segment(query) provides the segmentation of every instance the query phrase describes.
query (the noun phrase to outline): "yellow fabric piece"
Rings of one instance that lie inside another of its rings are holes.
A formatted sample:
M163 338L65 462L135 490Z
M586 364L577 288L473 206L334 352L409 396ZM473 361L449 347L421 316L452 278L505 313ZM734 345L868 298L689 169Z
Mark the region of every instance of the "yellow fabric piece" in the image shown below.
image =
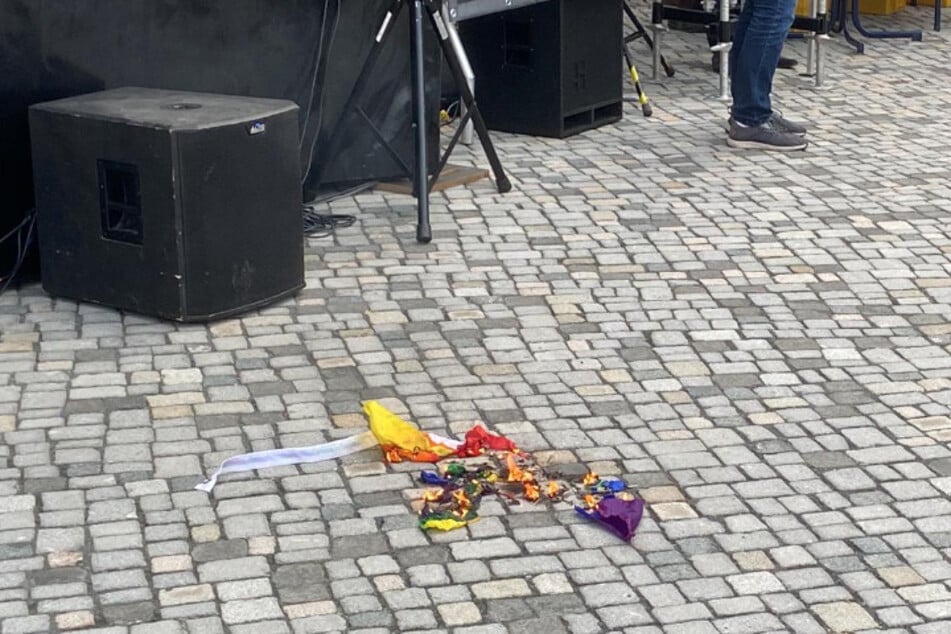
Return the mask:
M444 531L449 531L466 526L468 522L451 519L433 519L427 520L422 524L422 529L432 529Z
M427 433L421 431L388 410L377 401L367 401L363 408L368 418L370 430L384 449L394 448L406 453L407 457L413 454L434 454L438 457L445 457L453 454L454 450L447 446L433 441Z

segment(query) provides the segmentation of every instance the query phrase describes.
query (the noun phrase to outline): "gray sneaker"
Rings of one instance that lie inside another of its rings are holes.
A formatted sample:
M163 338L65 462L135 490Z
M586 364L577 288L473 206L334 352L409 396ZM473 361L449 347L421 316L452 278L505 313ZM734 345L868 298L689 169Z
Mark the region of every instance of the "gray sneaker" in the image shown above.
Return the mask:
M780 113L774 111L771 116L769 122L772 126L774 128L779 131L804 136L807 134L807 128L802 124L785 119Z
M801 136L807 135L807 128L802 124L785 119L779 112L773 112L769 120L769 124L777 130ZM734 121L731 115L724 126L725 131L729 133Z
M754 126L744 127L731 120L727 141L728 145L735 148L780 151L795 151L804 150L808 144L802 136L780 130L769 122L760 126Z

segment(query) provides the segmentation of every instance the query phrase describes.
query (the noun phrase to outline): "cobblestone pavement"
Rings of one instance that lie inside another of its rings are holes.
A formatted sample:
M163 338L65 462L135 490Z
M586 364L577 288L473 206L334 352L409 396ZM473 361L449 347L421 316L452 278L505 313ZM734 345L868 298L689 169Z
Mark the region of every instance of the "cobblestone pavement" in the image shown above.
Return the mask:
M448 631L463 633L867 631L951 632L951 328L950 127L942 113L951 107L951 44L928 30L924 43L874 42L861 58L833 39L828 86L817 93L804 78L783 72L776 86L788 116L805 116L815 124L810 151L786 156L733 152L723 144L723 105L707 98L717 86L701 36L672 35L670 53L680 72L674 79L647 83L658 112L646 122L632 104L623 123L562 141L495 135L517 190L499 197L486 182L434 198L435 243L415 244L412 201L405 197L369 193L335 203L335 211L357 213L359 223L307 248L308 287L295 299L236 320L206 326L178 326L48 297L36 286L0 297L0 634L96 628L108 634ZM226 478L211 497L191 488L223 458L244 451L312 444L365 429L359 403L376 398L431 430L459 432L480 420L550 462L580 463L630 480L649 503L649 516L629 546L563 509L485 505L483 521L464 531L428 536L417 529L408 502L414 495L413 466L385 467L375 450L342 461ZM908 9L903 20L926 26L931 9Z

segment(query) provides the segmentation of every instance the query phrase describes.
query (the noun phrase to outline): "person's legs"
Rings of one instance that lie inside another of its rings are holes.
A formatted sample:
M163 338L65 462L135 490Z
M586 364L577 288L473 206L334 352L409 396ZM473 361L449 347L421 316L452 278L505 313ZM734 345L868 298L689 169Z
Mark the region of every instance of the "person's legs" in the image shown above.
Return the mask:
M737 49L741 47L741 43L745 34L745 29L749 22L749 14L744 9L748 3L742 1L739 6L740 12L737 18L733 20L732 44L730 55L730 67L731 73L735 62ZM719 43L719 27L718 23L707 24L706 31L708 43L711 48ZM780 56L777 66L780 69L794 69L798 64L796 59ZM719 54L714 52L711 63L711 70L715 73L719 73ZM744 20L742 30L740 26L740 20ZM731 2L731 6L736 3Z
M745 26L741 29L740 24L746 11L741 7L741 12L737 20L733 20L732 41L729 63L731 74L735 60L736 50L741 46L743 35L745 32ZM711 48L719 44L719 22L711 23L706 26L706 32L708 43ZM712 53L711 70L717 74L719 71L719 53ZM719 11L719 6L717 3L714 10ZM723 0L731 2L731 7L735 3L730 0Z
M760 126L768 122L772 114L770 96L773 79L785 40L794 18L796 0L747 0L738 20L731 57L732 69L731 87L733 100L732 114L735 121L745 126Z
M732 50L733 74L731 80L733 103L727 144L734 147L789 151L806 149L807 142L793 127L804 133L804 128L773 114L770 97L773 80L785 39L794 19L796 0L747 0L737 24L737 39Z
M752 5L756 0L743 0L740 13L734 25L732 37L732 46L730 52L730 58L729 62L732 73L735 75L735 71L738 57L745 41L747 31L752 14Z

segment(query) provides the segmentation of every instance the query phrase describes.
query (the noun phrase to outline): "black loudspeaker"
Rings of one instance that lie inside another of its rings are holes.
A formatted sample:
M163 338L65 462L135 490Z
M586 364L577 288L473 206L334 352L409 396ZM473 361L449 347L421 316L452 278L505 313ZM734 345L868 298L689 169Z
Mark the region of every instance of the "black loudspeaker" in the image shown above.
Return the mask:
M29 111L43 287L50 293L179 321L202 321L238 314L294 293L303 286L303 237L297 105L286 101L135 88L124 88L34 105Z
M476 78L476 98L489 129L509 132L561 138L619 120L622 116L623 101L622 0L551 0L518 9L489 15L460 23L460 32Z

